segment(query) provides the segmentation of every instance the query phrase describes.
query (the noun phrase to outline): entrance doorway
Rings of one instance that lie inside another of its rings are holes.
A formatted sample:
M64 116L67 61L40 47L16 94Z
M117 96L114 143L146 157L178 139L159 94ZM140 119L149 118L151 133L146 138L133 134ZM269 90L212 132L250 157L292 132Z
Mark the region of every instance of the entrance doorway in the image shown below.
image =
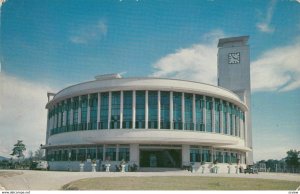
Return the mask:
M140 167L155 167L174 168L180 168L181 166L181 150L177 149L147 149L143 150L144 149L140 150Z

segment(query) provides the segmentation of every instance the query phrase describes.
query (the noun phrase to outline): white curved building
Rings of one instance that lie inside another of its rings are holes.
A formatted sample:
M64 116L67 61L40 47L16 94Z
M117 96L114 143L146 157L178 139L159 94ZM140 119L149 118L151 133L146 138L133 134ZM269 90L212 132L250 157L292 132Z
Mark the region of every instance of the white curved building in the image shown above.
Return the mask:
M227 172L228 163L236 164L238 162L243 166L247 163L251 163L251 152L252 154L249 123L249 105L247 99L247 88L236 92L220 87L196 82L172 79L154 78L123 78L119 75L109 75L97 76L95 80L74 85L66 88L55 94L45 107L49 110L46 142L45 147L51 170L79 170L80 160L85 163L85 170L89 171L91 161L95 160L99 167L101 162L111 163L112 167L124 160L131 164L135 163L140 167L151 167L180 168L191 163L199 167L204 161L207 168L212 167L213 161L217 161L221 171ZM219 40L219 58L222 54L223 42L235 44L245 41L249 37L239 37ZM219 83L224 82L226 85L226 76L219 72Z

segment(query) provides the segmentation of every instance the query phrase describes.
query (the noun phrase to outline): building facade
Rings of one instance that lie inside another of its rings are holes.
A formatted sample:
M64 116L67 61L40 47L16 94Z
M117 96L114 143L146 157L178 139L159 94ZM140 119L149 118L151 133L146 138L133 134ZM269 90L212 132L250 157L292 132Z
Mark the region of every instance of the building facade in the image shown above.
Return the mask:
M117 74L99 76L93 81L86 82L68 87L55 94L47 103L48 115L46 142L44 146L51 170L79 170L79 162L85 163L85 170L90 171L91 162L95 161L99 166L104 163L110 163L113 171L115 165L119 164L121 160L125 160L129 164L136 164L140 167L149 168L179 168L183 166L192 164L200 169L201 165L210 170L217 161L221 172L228 172L228 166L239 165L243 167L252 160L251 156L252 148L250 136L251 131L249 107L251 101L247 101L250 94L250 88L239 88L235 91L231 91L222 87L195 82L182 80L157 78L123 78ZM219 62L221 58L220 53L224 46L221 41L244 41L249 37L241 37L233 39L219 39ZM218 72L219 84L229 88L234 82L226 86L226 76ZM240 50L240 58L245 58ZM219 70L223 64L219 64Z

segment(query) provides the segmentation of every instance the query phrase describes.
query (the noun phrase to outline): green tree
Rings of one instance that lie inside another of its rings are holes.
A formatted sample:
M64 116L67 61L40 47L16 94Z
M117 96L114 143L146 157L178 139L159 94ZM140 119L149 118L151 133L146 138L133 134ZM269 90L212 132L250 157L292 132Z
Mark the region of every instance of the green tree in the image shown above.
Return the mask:
M20 157L24 157L24 156L23 152L27 149L26 148L25 144L21 143L23 142L22 140L18 140L17 143L18 144L15 144L11 154L9 155L15 156L19 159Z
M286 161L287 167L293 169L293 170L297 168L299 165L300 167L299 162L299 157L300 151L294 150L289 150L287 153Z
M44 149L43 151L40 147L39 149L35 151L34 159L37 160L42 160L44 156Z

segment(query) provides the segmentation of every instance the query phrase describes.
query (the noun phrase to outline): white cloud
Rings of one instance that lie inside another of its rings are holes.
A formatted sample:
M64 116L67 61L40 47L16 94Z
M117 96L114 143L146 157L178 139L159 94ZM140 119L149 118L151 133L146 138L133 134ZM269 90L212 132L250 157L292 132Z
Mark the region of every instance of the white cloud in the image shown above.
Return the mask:
M262 32L269 33L270 33L274 32L275 28L270 25L273 15L275 6L276 4L276 0L272 0L270 3L270 4L267 10L266 16L261 22L257 23L256 27Z
M272 49L264 53L256 60L251 63L251 69L252 89L255 91L288 91L296 89L300 87L300 63L299 59L300 43L300 39L298 39L291 45L285 46Z
M45 107L47 100L47 92L52 90L47 86L29 82L5 74L1 71L0 76L0 124L1 122L0 131L0 156L9 156L14 145L19 139L24 141L28 151L31 150L35 151L40 145L45 143L46 125L47 113Z
M105 22L106 21L100 20L97 22L92 24L86 25L84 25L80 27L71 33L72 34L70 37L70 41L76 44L85 44L91 41L97 40L101 40L102 38L106 36L107 32L107 26Z
M187 48L182 48L161 58L153 65L154 69L152 76L159 77L165 77L185 79L217 85L217 42L219 38L224 37L223 33L220 31L214 31L204 36L209 41L193 45ZM300 38L295 40L293 44L272 49L265 52L254 61L251 64L251 83L253 91L278 91L282 92L294 90L300 87L300 63L298 59L300 48Z
M205 35L204 34L205 43L195 44L188 48L183 48L176 51L176 52L163 57L153 65L155 71L152 76L159 77L169 77L183 79L187 79L202 82L213 84L216 84L217 76L217 43L218 39L224 36L223 32L219 31L214 31Z
M271 27L270 24L265 22L266 23L259 23L256 25L257 27L261 32L270 33L274 32L275 28L274 30L274 27Z

